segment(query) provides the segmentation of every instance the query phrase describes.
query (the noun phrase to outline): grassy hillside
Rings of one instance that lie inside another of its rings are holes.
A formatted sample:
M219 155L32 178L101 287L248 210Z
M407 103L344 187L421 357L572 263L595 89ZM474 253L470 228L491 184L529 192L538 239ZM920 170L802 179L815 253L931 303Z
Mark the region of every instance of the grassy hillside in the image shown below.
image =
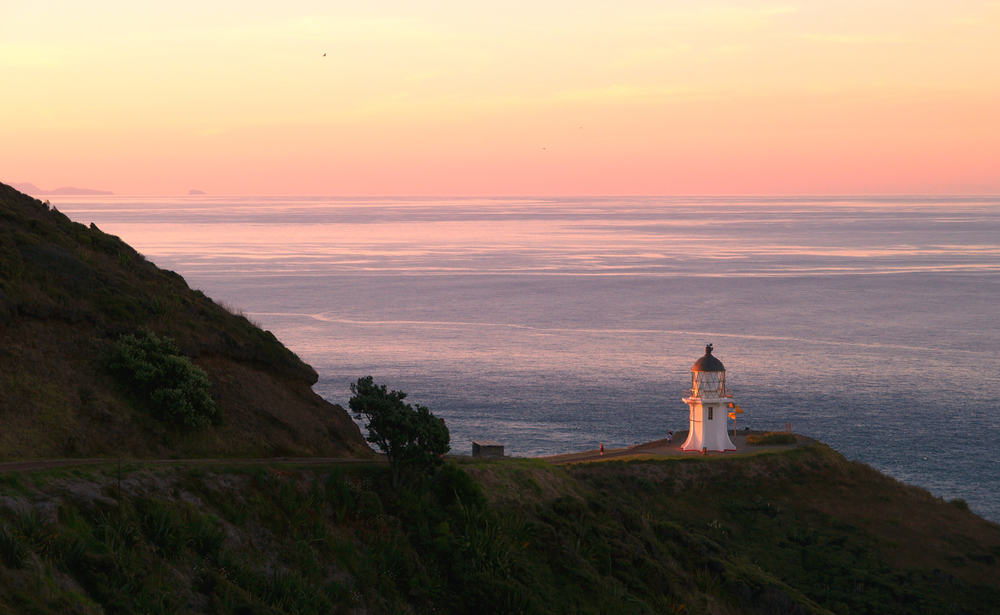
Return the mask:
M115 456L140 457L272 456L276 455L337 456L370 454L357 428L343 409L327 403L310 390L318 375L269 333L190 287L178 274L158 268L117 237L72 221L44 203L0 183L0 422L0 459ZM222 411L223 424L191 433L180 433L175 426L153 417L143 403L108 375L104 360L122 335L147 331L174 339L181 352L209 375L212 397Z
M870 613L1000 613L1000 526L982 520L957 503L947 503L899 483L818 444L790 451L739 458L697 458L553 466L541 461L449 462L432 480L418 487L393 492L387 467L373 463L347 466L125 466L119 475L116 466L0 475L0 613L539 613L839 614Z

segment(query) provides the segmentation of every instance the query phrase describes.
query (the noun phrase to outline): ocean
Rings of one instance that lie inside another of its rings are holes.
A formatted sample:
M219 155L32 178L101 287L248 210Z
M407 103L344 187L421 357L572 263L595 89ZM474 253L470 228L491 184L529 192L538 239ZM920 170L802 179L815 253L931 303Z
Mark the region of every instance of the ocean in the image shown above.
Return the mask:
M427 198L203 197L52 197L53 205L72 219L119 236L155 263L182 274L190 284L270 330L321 375L315 392L346 407L350 383L368 374L448 421L454 452L469 453L472 439L496 439L513 456L537 456L642 443L687 427L687 406L680 401L690 381L690 368L711 342L743 410L738 427L792 430L822 440L845 455L948 500L961 497L983 517L1000 522L1000 197L680 198Z

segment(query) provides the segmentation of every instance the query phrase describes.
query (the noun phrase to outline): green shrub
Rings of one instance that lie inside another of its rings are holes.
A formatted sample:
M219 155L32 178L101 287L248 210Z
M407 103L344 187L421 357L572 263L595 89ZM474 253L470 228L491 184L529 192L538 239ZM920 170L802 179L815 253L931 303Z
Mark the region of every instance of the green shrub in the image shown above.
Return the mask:
M137 335L126 335L121 337L108 358L106 364L108 369L128 391L149 405L156 417L176 427L194 429L213 424L221 424L221 414L210 394L210 385L207 374L191 362L189 358L182 356L173 341L168 338L160 338L150 331L145 331Z
M797 440L794 434L785 432L768 432L763 434L750 434L747 438L747 444L756 446L773 445L789 445L796 444Z
M444 464L434 479L432 486L432 490L438 502L443 506L448 506L458 501L467 506L483 508L487 507L487 501L479 484L466 472L454 464Z

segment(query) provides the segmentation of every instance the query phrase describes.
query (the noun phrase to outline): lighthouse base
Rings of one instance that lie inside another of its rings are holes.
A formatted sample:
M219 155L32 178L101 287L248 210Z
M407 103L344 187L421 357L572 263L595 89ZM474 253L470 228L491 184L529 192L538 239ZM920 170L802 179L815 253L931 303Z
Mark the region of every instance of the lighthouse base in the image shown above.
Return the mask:
M710 452L728 452L737 450L735 446L728 437L728 433L718 434L699 434L695 430L691 430L687 439L680 449L686 452L700 452L704 449Z
M687 439L681 447L681 451L694 452L709 451L716 452L737 451L736 447L729 438L727 427L727 408L732 398L728 396L721 398L703 398L695 396L682 399L689 407L689 434Z

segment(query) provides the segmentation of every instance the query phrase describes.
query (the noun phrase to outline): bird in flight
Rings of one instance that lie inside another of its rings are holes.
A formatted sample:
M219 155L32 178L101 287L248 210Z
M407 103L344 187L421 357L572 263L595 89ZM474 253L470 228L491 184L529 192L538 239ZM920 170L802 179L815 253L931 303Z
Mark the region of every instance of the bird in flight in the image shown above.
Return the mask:
M327 54L325 52L322 57L326 57Z

